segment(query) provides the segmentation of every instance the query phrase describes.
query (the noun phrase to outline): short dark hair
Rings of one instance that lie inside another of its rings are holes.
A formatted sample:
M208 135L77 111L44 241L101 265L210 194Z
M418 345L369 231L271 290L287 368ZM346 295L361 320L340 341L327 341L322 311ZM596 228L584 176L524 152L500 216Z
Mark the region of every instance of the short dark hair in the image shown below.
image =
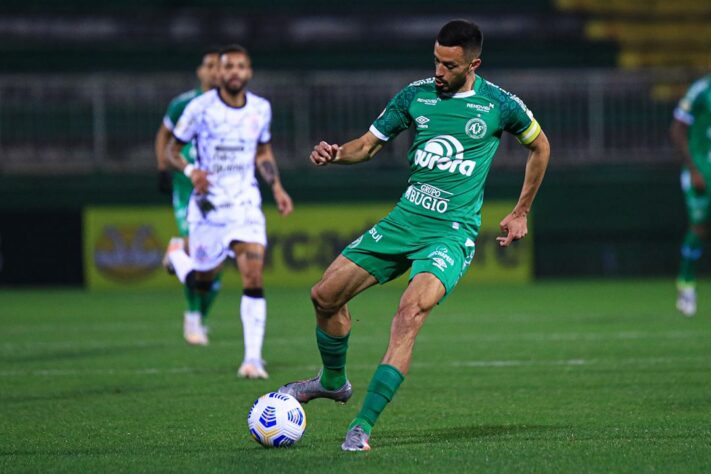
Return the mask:
M220 57L226 54L235 53L239 53L243 54L249 58L250 56L248 50L244 47L238 44L234 43L235 44L230 44L220 48L218 52Z
M459 46L467 53L472 53L476 58L481 54L483 43L483 34L480 29L475 23L465 20L452 20L445 24L440 30L437 36L436 41L442 46L450 47Z

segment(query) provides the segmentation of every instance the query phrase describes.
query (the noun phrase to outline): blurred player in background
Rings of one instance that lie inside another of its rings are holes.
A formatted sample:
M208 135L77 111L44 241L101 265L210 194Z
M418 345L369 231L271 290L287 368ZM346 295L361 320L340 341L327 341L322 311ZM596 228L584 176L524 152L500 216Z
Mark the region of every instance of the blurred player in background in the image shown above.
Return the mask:
M501 231L507 235L496 238L503 248L527 235L527 217L548 163L550 144L538 123L520 99L477 75L483 39L480 29L470 21L456 20L444 25L437 36L434 51L435 77L412 82L394 97L364 135L341 146L320 142L309 157L315 165L354 164L372 159L387 142L413 125L415 129L414 140L409 152L410 174L408 187L391 213L347 247L326 271L311 293L317 320L316 338L323 364L323 370L314 378L285 385L279 391L295 396L301 402L323 397L346 403L353 390L344 372L352 318L346 304L356 295L377 283L383 284L396 278L411 268L409 284L402 297L392 321L389 345L371 380L363 405L348 429L342 449L348 451L368 451L371 430L382 411L392 399L409 370L415 339L431 310L452 291L472 261L481 220L484 184L503 131L512 134L530 151L520 198L511 213L500 222Z
M184 175L171 169L166 157L166 149L175 126L188 103L194 98L211 89L218 86L218 71L219 57L217 47L204 51L201 63L195 71L200 84L199 88L184 92L171 100L155 139L155 150L159 175L159 188L161 192L172 193L172 201L175 219L180 237L187 240L189 232L187 218L188 204L193 188L192 182ZM189 344L204 345L208 343L207 332L204 321L219 289L221 275L217 275L211 289L205 292L199 292L185 285L184 290L188 310L184 313L184 338ZM181 154L188 163L195 163L195 143L191 141L182 148Z
M678 293L676 307L684 316L695 316L697 304L695 267L702 254L703 242L708 233L709 214L711 210L711 138L711 75L707 75L693 83L674 111L674 119L670 130L671 138L682 159L681 184L688 212L689 226L681 248L681 262L677 285Z
M266 241L265 219L261 209L261 196L255 176L255 165L265 182L271 187L279 212L283 215L290 214L293 208L291 199L282 186L271 146L271 106L268 100L247 91L246 87L252 76L251 59L245 48L235 45L222 49L219 54L219 70L220 86L197 97L188 104L174 129L167 155L170 164L190 179L194 187L188 210L189 236L189 255L185 253L183 239L173 239L169 247L168 257L180 281L201 292L209 292L228 252L233 252L242 279L243 289L240 311L244 332L245 354L237 375L248 378L268 378L263 366L262 349L266 319L266 304L263 288L263 269ZM196 163L190 164L181 154L182 147L196 140Z

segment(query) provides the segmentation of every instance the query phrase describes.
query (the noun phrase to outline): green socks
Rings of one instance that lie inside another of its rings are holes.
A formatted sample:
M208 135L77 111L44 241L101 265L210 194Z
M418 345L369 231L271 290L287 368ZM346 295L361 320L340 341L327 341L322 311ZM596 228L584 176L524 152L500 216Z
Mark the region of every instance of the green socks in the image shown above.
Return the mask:
M695 283L695 270L696 262L701 258L703 249L701 240L698 235L690 231L688 231L682 244L681 251L681 262L679 276L679 281L683 283Z
M348 341L350 333L341 337L331 336L322 330L317 325L316 332L316 336L318 348L320 352L323 364L323 369L320 380L321 385L328 390L335 390L343 386L347 381L345 369L348 345Z
M205 318L214 302L221 285L221 281L222 273L217 274L209 291L205 293L184 286L184 292L188 307L188 311L200 313L204 319Z
M398 369L390 365L382 364L378 367L369 385L367 394L362 407L357 416L349 426L349 430L359 424L368 435L370 433L377 419L386 406L393 398L400 385L404 381L404 377Z

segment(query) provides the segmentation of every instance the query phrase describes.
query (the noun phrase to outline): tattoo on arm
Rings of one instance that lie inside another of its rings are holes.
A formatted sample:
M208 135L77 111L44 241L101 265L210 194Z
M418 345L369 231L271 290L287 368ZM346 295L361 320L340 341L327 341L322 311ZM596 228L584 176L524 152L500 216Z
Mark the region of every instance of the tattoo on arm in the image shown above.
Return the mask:
M275 161L268 159L262 161L258 163L258 168L260 173L262 177L265 181L270 186L274 184L278 176L278 172Z

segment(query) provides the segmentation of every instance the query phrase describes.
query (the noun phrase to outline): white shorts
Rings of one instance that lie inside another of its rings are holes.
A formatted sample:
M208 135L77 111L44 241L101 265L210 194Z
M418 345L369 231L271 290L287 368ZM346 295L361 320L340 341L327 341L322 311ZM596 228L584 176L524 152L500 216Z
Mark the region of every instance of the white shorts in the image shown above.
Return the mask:
M267 243L265 222L265 218L260 208L251 206L242 208L238 220L232 220L224 222L214 222L207 219L203 219L190 223L189 238L189 247L194 269L198 271L207 271L217 268L231 252L230 245L234 241L260 244L265 247Z

